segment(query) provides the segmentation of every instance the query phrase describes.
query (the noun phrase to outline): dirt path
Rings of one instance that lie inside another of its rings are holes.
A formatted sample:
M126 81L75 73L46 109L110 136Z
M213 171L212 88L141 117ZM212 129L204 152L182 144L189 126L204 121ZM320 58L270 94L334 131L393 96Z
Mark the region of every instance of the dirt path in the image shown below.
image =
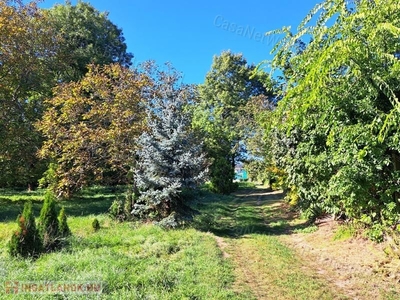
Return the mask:
M289 213L284 203L280 192L272 192L266 189L258 188L241 190L235 194L235 199L228 205L231 212L230 226L234 229L228 235L215 237L219 246L223 252L225 257L233 262L237 279L235 285L236 291L249 291L257 299L363 299L400 299L400 261L389 261L382 250L383 246L361 239L333 240L337 225L333 220L327 219L319 223L317 231L308 233L303 221L299 221L293 214Z

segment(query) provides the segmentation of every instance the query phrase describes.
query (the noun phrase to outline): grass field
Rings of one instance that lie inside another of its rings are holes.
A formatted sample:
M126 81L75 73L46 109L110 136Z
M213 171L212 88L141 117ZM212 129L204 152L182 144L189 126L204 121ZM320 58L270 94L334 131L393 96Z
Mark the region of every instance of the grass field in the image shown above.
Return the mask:
M177 230L165 230L154 225L131 222L117 223L108 216L107 211L113 200L123 196L124 188L112 189L97 187L88 189L70 201L63 202L69 217L68 222L73 234L63 251L45 254L36 260L11 259L7 252L7 243L16 227L16 218L26 200L33 200L35 215L39 215L43 191L29 193L21 191L0 190L0 299L280 299L284 300L295 299L352 299L347 292L334 284L335 280L321 275L316 267L311 266L314 258L306 253L300 254L284 241L297 233L308 235L316 230L315 226L310 227L282 209L282 194L243 184L238 192L228 196L215 195L203 189L192 201L192 207L200 212L189 227ZM41 283L101 283L102 291L98 294L13 294L7 293L6 289L13 281ZM381 298L368 298L369 293L362 299L396 299L400 294L396 291L387 292L383 290ZM100 221L101 229L94 233L91 223L95 217ZM361 283L360 290L364 287Z
M12 281L29 282L101 282L103 289L101 295L68 295L68 299L80 298L131 299L248 299L249 295L245 293L236 293L231 288L234 281L232 265L229 261L224 260L215 240L210 234L190 228L179 230L165 230L150 224L126 223L118 223L108 218L107 211L113 200L118 196L122 197L123 190L113 191L102 188L91 188L70 201L63 203L69 216L68 222L73 235L68 246L60 252L45 254L35 261L10 258L7 252L6 245L16 225L15 220L22 207L25 200L33 200L36 217L40 212L42 191L31 193L6 190L1 190L0 227L0 299L52 299L53 295L24 294L24 295L6 294L4 282ZM100 220L101 230L93 233L91 223L95 217Z

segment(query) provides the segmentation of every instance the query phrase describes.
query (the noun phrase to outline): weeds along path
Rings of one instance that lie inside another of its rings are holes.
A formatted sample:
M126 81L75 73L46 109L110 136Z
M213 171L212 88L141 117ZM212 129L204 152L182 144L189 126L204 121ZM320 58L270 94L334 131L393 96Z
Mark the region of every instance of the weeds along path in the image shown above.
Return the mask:
M365 270L360 267L360 256L369 256L365 251L365 243L354 244L348 241L346 245L340 242L332 242L332 233L328 233L324 228L312 233L307 233L310 228L303 221L296 219L294 215L288 212L282 200L283 194L277 191L273 192L263 188L250 188L240 190L232 196L214 204L210 212L214 217L210 231L215 235L217 243L225 258L231 261L234 267L236 279L234 289L238 292L244 292L253 295L254 299L305 299L309 300L318 299L400 299L397 289L390 285L380 276L376 277L373 282L369 283L366 277L359 273L350 273ZM319 251L324 240L326 240L324 252ZM353 256L348 255L350 247L354 247ZM376 251L370 254L375 259ZM343 278L349 279L346 283ZM368 278L372 279L369 272Z
M291 215L284 215L281 210L282 193L278 192L271 192L266 189L240 189L229 202L225 202L225 209L216 209L217 215L214 221L214 226L217 242L225 257L231 260L234 266L236 278L234 289L238 292L249 292L256 299L346 299L338 289L334 289L329 283L316 276L311 269L307 268L297 256L293 250L280 241L279 235L283 234L288 231L288 219Z

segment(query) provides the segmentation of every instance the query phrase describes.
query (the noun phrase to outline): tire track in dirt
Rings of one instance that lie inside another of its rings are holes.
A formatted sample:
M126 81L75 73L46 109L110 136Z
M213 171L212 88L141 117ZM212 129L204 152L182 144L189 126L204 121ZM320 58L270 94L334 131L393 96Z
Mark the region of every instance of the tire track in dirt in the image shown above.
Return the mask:
M243 290L250 290L256 297L256 299L273 299L267 297L266 293L265 280L261 277L261 273L257 272L252 263L261 259L255 252L248 249L245 252L243 246L240 242L241 239L248 238L248 234L254 233L250 231L243 235L239 232L234 235L240 235L236 239L232 238L224 238L216 236L217 243L222 252L224 257L232 259L235 265L236 281L234 287L238 292ZM237 198L242 199L246 198L246 203L254 201L258 207L257 212L262 216L265 222L264 215L261 205L265 201L264 197L272 194L266 189L247 189L234 194ZM240 210L240 202L236 207ZM278 200L274 196L273 200Z
M254 189L241 190L233 195L238 199L235 203L235 214L242 208L244 210L250 206L254 208L254 214L258 216L259 223L258 230L262 225L262 232L253 232L246 230L243 232L234 232L230 237L223 237L215 236L217 243L224 257L231 260L235 267L235 275L236 279L233 289L238 292L249 291L258 299L300 299L292 296L285 295L282 288L276 286L276 279L270 274L275 270L270 270L266 273L260 270L260 265L263 269L268 268L265 264L269 258L264 257L261 252L263 245L259 244L256 237L251 235L255 233L268 234L283 234L287 232L287 228L281 228L277 231L272 227L270 227L271 222L276 222L282 219L286 222L287 216L283 213L281 205L282 193L278 191L271 191L267 189L256 188ZM308 277L318 273L317 271L307 268L306 272ZM343 299L343 297L328 296L326 299ZM333 289L331 295L336 294ZM325 287L330 290L330 286ZM243 228L238 229L243 231Z

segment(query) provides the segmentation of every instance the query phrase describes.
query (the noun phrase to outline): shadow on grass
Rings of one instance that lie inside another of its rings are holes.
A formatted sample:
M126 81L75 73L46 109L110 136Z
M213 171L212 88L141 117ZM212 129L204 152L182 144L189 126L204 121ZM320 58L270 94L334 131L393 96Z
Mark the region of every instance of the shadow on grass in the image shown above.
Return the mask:
M122 199L125 196L126 188L122 186L117 187L92 187L84 190L71 199L57 202L57 206L59 209L64 206L68 215L71 216L83 216L101 214L106 213L114 200L118 198ZM32 206L34 214L38 217L40 213L44 191L35 191L34 193L30 194L25 191L0 190L0 222L7 222L16 220L17 216L22 212L24 203L29 200L32 201ZM30 198L29 195L33 195Z
M202 213L195 218L194 227L199 230L211 232L217 236L235 238L250 234L281 235L303 230L309 226L307 223L291 225L291 221L295 218L295 214L290 212L282 207L283 193L263 188L243 188L231 195L218 195L203 191L201 198L196 208Z

